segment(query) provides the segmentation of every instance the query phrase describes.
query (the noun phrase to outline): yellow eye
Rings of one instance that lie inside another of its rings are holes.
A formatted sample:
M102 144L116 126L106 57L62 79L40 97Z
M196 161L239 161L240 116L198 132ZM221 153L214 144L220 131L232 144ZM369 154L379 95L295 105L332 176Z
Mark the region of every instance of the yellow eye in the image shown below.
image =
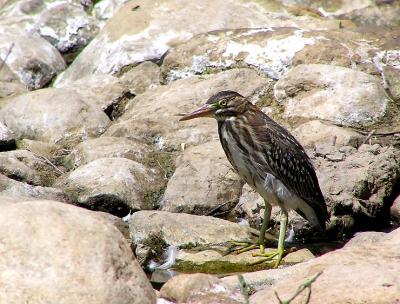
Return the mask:
M219 105L222 107L226 107L227 106L227 102L226 99L222 99L224 100L219 101Z

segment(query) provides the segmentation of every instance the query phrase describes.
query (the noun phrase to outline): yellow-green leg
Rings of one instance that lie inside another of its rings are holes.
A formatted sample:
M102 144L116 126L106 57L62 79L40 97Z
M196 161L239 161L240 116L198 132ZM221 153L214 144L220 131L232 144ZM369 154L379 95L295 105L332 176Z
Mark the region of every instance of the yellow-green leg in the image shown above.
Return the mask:
M266 253L260 250L260 253L253 254L255 255L253 256L259 256L264 257L266 258L262 261L267 261L272 259L276 259L275 264L275 268L278 267L282 259L284 252L284 245L288 220L288 214L286 210L282 208L282 214L280 222L280 230L278 242L278 247L276 251L274 251Z
M252 250L258 247L260 248L260 253L264 253L265 247L265 233L268 227L270 221L272 206L266 202L265 203L264 215L262 224L259 234L260 232L259 237L257 243L240 242L232 241L230 243L235 246L241 247L242 248L232 250L226 253L228 254L232 252L239 254L248 251Z
M266 202L265 203L264 215L262 225L260 231L258 242L258 243L260 247L260 253L264 253L265 245L265 233L268 227L270 220L272 208L272 206Z

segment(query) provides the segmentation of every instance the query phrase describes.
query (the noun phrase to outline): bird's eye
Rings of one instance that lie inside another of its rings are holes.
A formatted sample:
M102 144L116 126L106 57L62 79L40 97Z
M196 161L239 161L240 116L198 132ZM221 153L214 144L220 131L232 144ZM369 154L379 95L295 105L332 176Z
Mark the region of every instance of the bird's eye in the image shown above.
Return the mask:
M219 101L219 105L222 107L226 107L227 106L227 102L226 99L222 99L224 100Z

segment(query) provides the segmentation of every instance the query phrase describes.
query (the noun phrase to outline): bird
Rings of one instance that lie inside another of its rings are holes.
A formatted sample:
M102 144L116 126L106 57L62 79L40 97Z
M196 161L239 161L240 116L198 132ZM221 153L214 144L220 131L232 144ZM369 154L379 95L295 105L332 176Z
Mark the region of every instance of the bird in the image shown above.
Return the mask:
M284 245L288 221L288 211L293 210L308 221L321 232L325 231L329 216L326 203L320 187L316 173L312 163L304 148L288 130L273 120L250 101L250 97L245 97L234 91L227 90L219 92L213 95L199 108L190 113L181 114L180 122L202 117L211 117L217 120L220 143L231 165L241 178L264 199L265 205L263 220L257 244L249 245L249 249L259 247L261 252L255 255L275 260L275 268L279 265L285 253ZM280 230L277 249L271 252L265 253L265 233L270 220L272 206L279 206L281 210Z

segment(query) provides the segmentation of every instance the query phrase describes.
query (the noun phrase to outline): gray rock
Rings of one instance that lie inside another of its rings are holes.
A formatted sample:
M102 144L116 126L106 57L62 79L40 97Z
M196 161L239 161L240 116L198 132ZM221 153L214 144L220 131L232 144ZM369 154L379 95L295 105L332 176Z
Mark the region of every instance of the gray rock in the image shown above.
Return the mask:
M319 144L323 144L330 145L338 147L345 146L349 146L358 147L363 141L366 137L350 129L328 124L324 122L317 120L313 120L308 122L307 122L300 125L293 131L293 135L297 138L302 145L307 148L312 148Z
M55 170L54 165L50 164L49 161L26 150L13 150L15 151L0 152L0 173L10 178L33 185L50 186L60 173L60 171Z
M33 153L41 158L46 158L50 161L55 162L63 155L69 150L64 149L61 145L57 145L57 144L40 141L27 139L22 139L17 142L17 149L27 150Z
M191 215L182 213L173 213L162 211L140 211L133 214L129 220L129 224L131 237L134 244L143 244L159 253L167 246L172 245L181 248L190 248L198 246L217 246L225 243L231 240L238 240L247 241L251 240L252 236L249 228L224 220L208 216Z
M400 20L399 16L400 14L400 6L398 1L375 0L376 1L363 6L346 13L337 16L340 18L349 19L359 26L370 26L374 27L378 26L387 27L395 27L399 24Z
M11 96L20 94L25 93L28 91L25 86L20 83L12 82L4 82L0 81L0 99L3 98Z
M129 213L130 209L135 210L150 209L154 209L164 185L164 182L159 171L147 167L141 164L131 160L123 158L100 158L80 167L68 175L57 182L57 186L64 190L70 200L88 208L101 211L109 212L118 216L123 216Z
M161 85L160 82L160 67L154 63L150 61L146 61L141 63L135 67L126 72L119 78L119 82L128 87L131 93L136 95L143 93L148 89L153 89Z
M191 303L195 302L198 297L205 294L210 295L210 294L223 296L225 294L229 291L221 285L221 280L216 277L206 274L199 273L197 274L182 274L174 277L164 284L160 291L160 297L176 302L180 303L187 302ZM241 303L231 299L231 302L221 301L217 301L214 299L215 303ZM199 303L205 303L203 301Z
M15 140L13 135L11 131L2 123L0 121L0 150L6 150L8 146L9 147L15 144Z
M378 237L374 233L371 241L367 241L363 234L356 235L355 239L362 237L362 242L353 241L353 245L336 250L305 263L299 264L289 268L278 269L273 272L262 272L258 276L264 277L267 283L263 289L250 297L250 304L263 304L276 303L275 291L282 300L289 299L301 285L318 273L322 271L321 275L312 285L311 303L327 303L327 304L352 302L356 301L360 303L392 303L398 300L398 290L400 286L397 278L400 268L396 258L400 249L400 229L391 232ZM304 303L308 292L303 292L295 299L300 303Z
M5 287L0 291L0 302L6 302L11 304L29 302L35 304L43 303L43 298L50 302L67 304L80 302L85 303L134 303L147 304L156 303L155 293L142 270L135 259L128 244L120 232L109 222L92 215L92 212L66 204L59 203L54 201L36 201L32 202L22 202L10 205L1 205L0 219L2 246L2 254L0 258L0 268L2 273L10 275L0 278L1 285ZM14 223L18 218L18 226ZM30 239L35 241L26 241Z
M0 106L0 119L14 134L17 139L25 138L51 142L68 141L75 141L90 136L97 136L101 134L109 124L109 119L101 110L90 104L74 91L63 89L44 89L5 99Z
M233 69L203 78L196 77L180 80L144 93L135 97L134 101L127 105L127 109L120 119L105 132L106 136L129 137L137 137L152 141L157 149L181 149L181 144L190 145L196 145L218 138L215 121L202 119L179 123L177 114L191 111L205 102L211 95L223 90L234 90L246 96L263 91L269 86L269 81L259 76L256 72L249 69Z
M61 190L55 188L49 187L36 186L14 180L14 179L9 178L2 174L0 174L0 195L7 198L7 200L16 201L24 200L45 199L50 200L65 201L66 199L64 195Z
M392 206L390 208L390 213L392 218L395 222L400 224L400 195L398 195L392 204Z
M13 28L7 25L2 26L0 22L0 57L4 59L13 44L11 52L6 62L11 71L17 75L21 83L30 89L36 89L41 88L48 84L56 74L65 69L65 62L57 50L49 42L37 35L26 33L19 29Z
M103 22L111 18L120 7L127 2L129 1L127 0L104 0L96 3L93 8L93 14L96 18L97 19L103 21Z
M65 162L68 168L75 168L100 158L107 157L122 157L142 163L148 158L152 150L148 145L138 140L124 138L122 137L114 137L102 136L98 138L89 139L78 144L65 159Z
M279 103L283 104L284 110L283 117L292 119L296 118L319 119L327 120L336 123L351 126L365 126L379 121L386 113L390 101L380 83L379 79L364 73L345 68L318 64L298 65L275 84L274 93ZM329 78L324 76L329 75Z
M242 183L239 177L232 169L218 140L186 149L181 157L176 158L177 168L168 183L162 202L162 206L161 211L180 212L202 215L208 215L225 214L237 204L240 195Z
M17 27L27 33L39 35L51 43L64 57L67 63L71 62L83 47L85 47L98 32L98 25L95 19L85 12L84 6L78 1L46 1L40 0L36 1L28 0L22 0L24 1L10 2L0 11L0 15L3 22L7 22L14 27Z
M91 74L112 74L119 73L125 66L134 66L141 62L151 60L159 60L171 47L175 46L197 34L219 29L234 28L255 28L269 26L302 26L308 28L313 24L319 28L338 26L338 21L325 21L320 18L297 18L278 6L251 0L245 3L236 0L222 1L201 0L195 3L190 1L165 0L159 3L143 1L133 3L128 2L120 8L107 23L99 34L88 46L60 78L59 82L70 82ZM289 20L289 17L300 20L298 22ZM185 14L180 13L185 10Z
M318 39L322 39L322 36L306 37L304 31L294 28L275 28L265 27L258 29L248 29L226 30L216 31L195 36L195 37L171 50L167 55L163 62L162 69L163 77L168 80L173 80L199 74L205 73L209 70L221 70L234 67L248 67L255 68L269 77L274 79L278 79L292 67L292 59L296 53L306 46L315 44Z
M395 189L396 184L400 176L399 164L400 162L400 151L392 147L381 147L378 145L362 145L358 150L352 149L343 152L343 161L331 160L328 156L341 151L331 147L329 151L322 153L317 150L318 156L314 158L322 191L332 212L331 217L331 233L339 234L354 229L358 230L377 229L385 227L389 225L390 218L388 210L389 198Z
M4 59L6 55L4 55L4 57L0 59L0 67L1 65L0 74L0 98L3 98L8 96L15 95L26 92L27 90L25 86L20 82L18 78L11 70L8 66L3 60Z

